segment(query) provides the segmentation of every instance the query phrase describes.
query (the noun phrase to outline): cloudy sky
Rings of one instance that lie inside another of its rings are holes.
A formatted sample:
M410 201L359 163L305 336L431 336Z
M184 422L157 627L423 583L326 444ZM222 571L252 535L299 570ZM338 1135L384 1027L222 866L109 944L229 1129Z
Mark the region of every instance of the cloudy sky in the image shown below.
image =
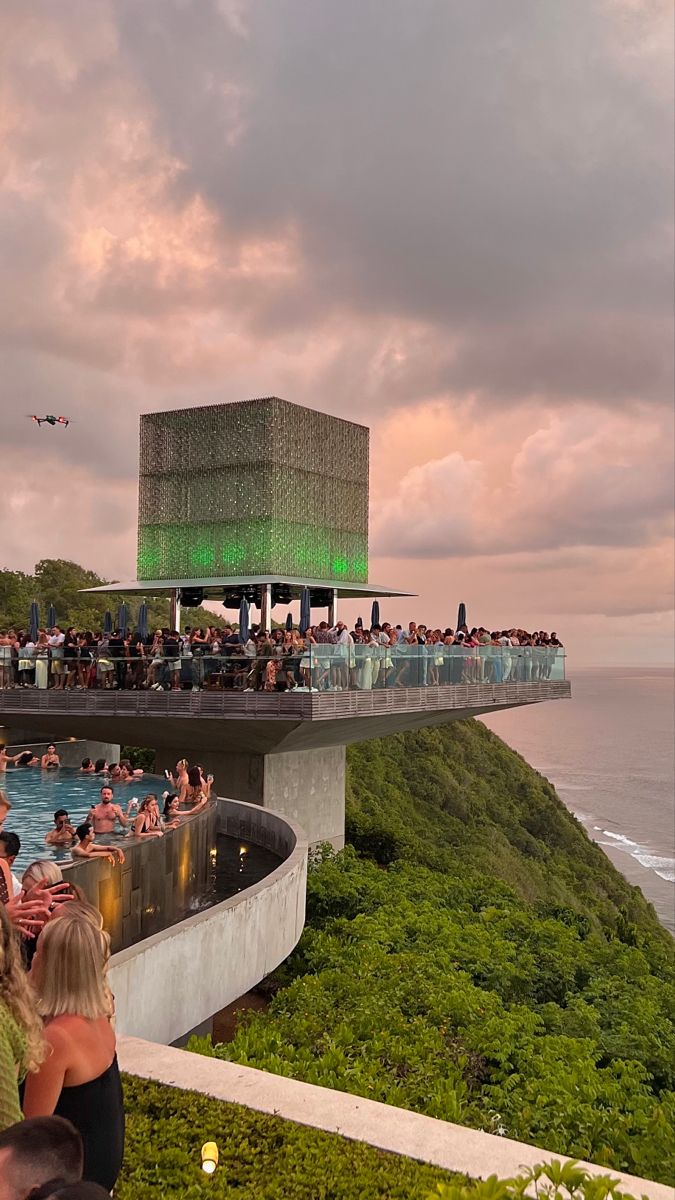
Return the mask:
M276 0L0 0L0 338L3 344L1 566L29 570L41 556L70 557L112 579L134 575L138 414L143 411L274 394L369 424L371 431L371 578L419 593L420 599L387 609L388 618L451 622L462 599L477 624L557 628L577 662L658 662L672 654L672 11L668 0ZM25 418L31 412L68 413L72 427L40 430Z

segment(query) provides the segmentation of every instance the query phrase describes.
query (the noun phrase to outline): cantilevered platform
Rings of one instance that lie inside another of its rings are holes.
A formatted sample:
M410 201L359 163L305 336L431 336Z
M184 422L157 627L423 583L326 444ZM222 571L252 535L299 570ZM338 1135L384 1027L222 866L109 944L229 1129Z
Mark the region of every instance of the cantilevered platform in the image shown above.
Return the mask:
M10 725L39 718L39 727L55 737L76 736L175 751L176 758L184 751L264 755L342 745L508 708L570 697L570 684L566 681L540 681L494 684L482 683L358 691L312 693L299 691L279 693L225 691L203 692L0 690L0 723Z
M463 683L431 686L321 692L171 691L48 691L16 689L0 692L0 723L10 726L32 724L55 738L75 736L155 749L157 768L171 766L182 755L214 772L219 793L285 813L303 827L311 844L329 841L337 848L344 844L345 758L347 744L492 712L570 696L570 684L564 679L498 683Z

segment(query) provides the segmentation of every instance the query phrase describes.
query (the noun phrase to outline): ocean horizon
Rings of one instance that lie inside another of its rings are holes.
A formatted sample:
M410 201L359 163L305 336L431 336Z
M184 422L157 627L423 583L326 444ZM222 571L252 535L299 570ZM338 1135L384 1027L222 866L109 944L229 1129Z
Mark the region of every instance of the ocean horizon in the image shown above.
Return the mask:
M572 699L499 712L478 718L552 782L560 797L629 882L640 887L665 927L675 934L675 754L673 744L675 701L672 666L590 667L571 673Z

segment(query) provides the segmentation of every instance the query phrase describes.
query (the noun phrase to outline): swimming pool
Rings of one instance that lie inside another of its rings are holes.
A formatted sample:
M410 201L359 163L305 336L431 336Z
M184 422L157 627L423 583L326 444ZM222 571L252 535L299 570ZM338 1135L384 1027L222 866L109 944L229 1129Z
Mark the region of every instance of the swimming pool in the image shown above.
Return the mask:
M21 841L21 849L13 869L17 876L35 859L70 860L70 848L46 846L44 839L47 833L54 828L53 813L58 808L66 809L74 827L84 821L92 803L98 802L100 790L106 781L106 777L80 774L76 769L61 768L52 771L33 768L9 768L0 778L0 786L7 794L12 806L4 824L4 829L18 834ZM114 786L114 799L125 813L129 800L133 797L140 799L149 792L155 792L160 798L167 785L165 780L158 776L147 775L132 784ZM120 834L96 840L120 842Z
M61 768L57 771L44 771L39 768L9 768L0 778L0 786L7 794L12 806L3 828L17 833L21 841L21 849L12 869L17 878L35 859L52 859L61 862L71 861L70 848L46 846L44 836L54 827L53 814L57 808L66 808L74 827L86 819L92 803L96 802L107 777L81 774L75 769ZM210 861L209 879L203 895L193 901L190 911L199 911L250 887L274 871L282 860L276 853L251 843L241 844L241 838L218 835ZM114 787L114 799L125 813L130 798L140 799L149 792L155 792L160 800L167 783L163 777L147 774L135 782ZM126 833L97 836L97 842L123 844ZM174 914L173 921L181 920L186 913Z

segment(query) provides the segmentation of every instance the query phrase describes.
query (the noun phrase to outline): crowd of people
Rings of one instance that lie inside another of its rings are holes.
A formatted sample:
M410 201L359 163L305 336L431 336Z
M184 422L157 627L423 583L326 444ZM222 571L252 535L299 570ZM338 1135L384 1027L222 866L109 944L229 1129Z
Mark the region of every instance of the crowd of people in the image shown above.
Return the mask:
M4 827L12 807L5 791L0 791L0 1200L90 1200L109 1195L120 1171L124 1152L124 1109L116 1051L114 1000L106 977L111 945L100 914L78 885L67 880L56 860L34 860L17 879L13 869L21 846L20 835ZM54 826L45 836L46 845L68 848L74 858L105 854L114 863L124 863L124 853L117 844L97 844L96 837L120 831L141 839L161 836L206 806L214 778L182 758L166 775L167 788L160 799L155 791L119 804L113 789L140 782L144 773L126 761L111 764L84 758L79 772L102 777L99 795L81 821L73 820L63 807L54 812ZM59 770L60 758L52 744L41 757L26 750L15 756L2 751L1 770L10 779L7 769Z
M0 630L0 688L51 688L56 691L131 689L177 690L226 689L265 691L368 689L484 682L499 683L550 679L563 646L556 633L511 628L490 631L484 627L434 628L411 620L406 628L385 622L365 628L359 623L351 629L341 620L331 626L324 620L302 632L295 628L275 629L268 633L254 626L243 638L234 626L156 630L152 635L117 630L107 634L54 627L50 633L42 629L36 640L22 630Z

